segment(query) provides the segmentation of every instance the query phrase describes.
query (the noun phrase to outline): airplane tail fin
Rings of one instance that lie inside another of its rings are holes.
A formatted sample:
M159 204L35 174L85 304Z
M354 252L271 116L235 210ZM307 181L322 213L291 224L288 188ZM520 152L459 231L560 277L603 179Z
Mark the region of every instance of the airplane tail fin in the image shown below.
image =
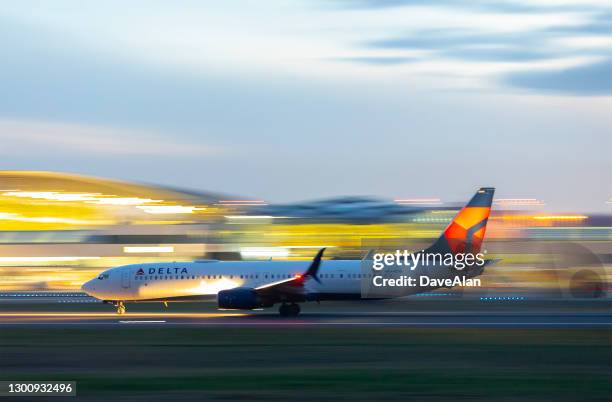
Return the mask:
M486 187L479 189L466 206L464 206L445 230L441 236L426 252L435 253L470 253L475 254L479 253L484 238L489 215L495 190L494 188Z

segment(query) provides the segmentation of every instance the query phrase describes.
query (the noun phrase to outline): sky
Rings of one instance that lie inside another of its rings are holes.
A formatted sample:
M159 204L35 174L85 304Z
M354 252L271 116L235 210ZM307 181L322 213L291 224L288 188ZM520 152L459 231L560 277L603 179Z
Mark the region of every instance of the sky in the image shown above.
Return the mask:
M253 197L273 202L287 202L345 195L372 195L387 198L438 197L445 201L463 201L479 186L496 186L500 198L540 198L553 211L612 212L612 180L612 2L608 0L447 0L175 1L25 1L5 2L0 10L0 169L61 171Z

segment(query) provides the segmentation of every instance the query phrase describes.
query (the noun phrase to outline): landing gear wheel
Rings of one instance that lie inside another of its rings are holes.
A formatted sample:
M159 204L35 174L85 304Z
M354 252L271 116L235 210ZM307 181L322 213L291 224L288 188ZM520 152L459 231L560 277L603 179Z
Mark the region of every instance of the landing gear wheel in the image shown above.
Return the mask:
M300 306L297 304L291 304L290 307L291 316L298 316L301 310Z
M118 315L122 315L125 314L126 310L126 308L123 302L118 302L116 305L117 309L117 313Z
M294 317L299 315L300 311L300 306L297 304L293 303L291 304L282 304L279 308L279 312L281 316L286 317Z

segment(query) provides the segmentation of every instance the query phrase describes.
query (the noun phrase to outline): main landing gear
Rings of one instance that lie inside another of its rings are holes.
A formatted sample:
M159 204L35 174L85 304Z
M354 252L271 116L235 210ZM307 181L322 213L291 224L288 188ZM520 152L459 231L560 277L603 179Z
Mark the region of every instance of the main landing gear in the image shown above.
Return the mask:
M294 317L299 315L300 311L300 307L299 305L295 303L287 304L283 303L279 308L279 312L281 316L286 317Z
M117 309L117 313L118 315L122 315L125 314L126 310L126 308L123 302L122 301L118 301L115 305L115 306Z

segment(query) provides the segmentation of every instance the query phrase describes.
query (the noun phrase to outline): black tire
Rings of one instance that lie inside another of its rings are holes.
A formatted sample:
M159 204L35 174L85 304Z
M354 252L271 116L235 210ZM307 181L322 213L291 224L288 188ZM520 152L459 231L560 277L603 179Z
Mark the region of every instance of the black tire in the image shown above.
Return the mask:
M290 307L290 312L292 317L298 316L301 310L299 304L292 304L288 307Z
M279 314L283 317L294 317L299 315L300 311L301 310L299 305L294 303L295 304L282 304L279 308Z
M279 314L283 317L285 317L290 316L290 306L286 304L281 304L279 308Z

